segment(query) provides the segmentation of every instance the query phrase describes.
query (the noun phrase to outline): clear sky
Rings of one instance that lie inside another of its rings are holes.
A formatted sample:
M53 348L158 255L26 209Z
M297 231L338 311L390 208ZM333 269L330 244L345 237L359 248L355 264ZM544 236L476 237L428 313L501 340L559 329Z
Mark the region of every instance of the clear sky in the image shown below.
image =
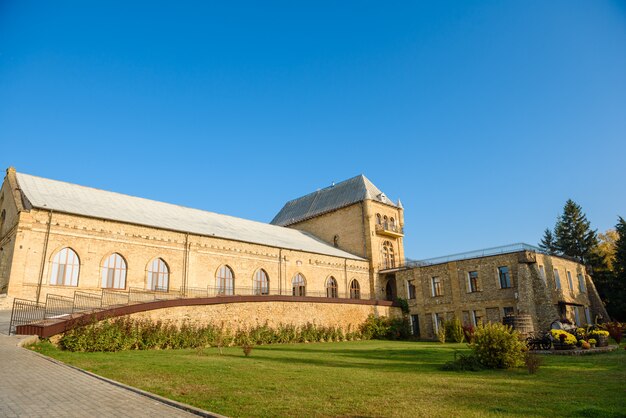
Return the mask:
M267 222L286 201L363 172L392 199L401 198L405 208L405 253L412 258L423 258L522 241L536 244L545 228L552 225L568 197L581 204L593 226L602 231L615 225L618 215L626 215L626 1L561 1L303 2L114 2L0 0L0 167L16 166L17 171Z

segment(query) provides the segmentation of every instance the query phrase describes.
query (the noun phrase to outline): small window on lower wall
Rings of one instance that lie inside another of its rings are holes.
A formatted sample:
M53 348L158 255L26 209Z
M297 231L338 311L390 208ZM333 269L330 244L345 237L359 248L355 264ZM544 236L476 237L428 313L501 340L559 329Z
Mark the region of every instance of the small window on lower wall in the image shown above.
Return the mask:
M504 307L503 310L503 315L504 317L513 316L515 315L515 311L513 307Z
M440 329L443 325L443 319L444 315L436 313L432 313L434 337L435 335L435 338L438 334Z
M592 324L591 312L590 311L589 307L584 307L586 322L587 320L587 324Z
M480 311L476 310L472 310L474 311L471 311L471 315L472 325L477 326L482 323L483 319L481 315Z
M410 316L411 327L411 331L412 335L416 337L420 337L419 318L417 314L415 314Z
M416 299L416 288L413 280L409 280L408 282L407 280L407 287L408 299Z
M468 278L467 289L468 293L478 292L479 291L478 284L478 272L476 271L472 271L468 272Z

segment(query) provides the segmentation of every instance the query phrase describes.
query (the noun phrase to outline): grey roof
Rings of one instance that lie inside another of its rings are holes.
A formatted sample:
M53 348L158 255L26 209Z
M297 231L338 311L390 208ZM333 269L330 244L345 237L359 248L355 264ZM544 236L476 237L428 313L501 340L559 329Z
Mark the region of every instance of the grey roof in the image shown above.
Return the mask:
M340 208L345 207L364 200L373 200L393 206L397 206L388 199L372 182L363 175L359 175L339 183L287 202L270 223L276 225L287 226Z
M200 210L77 185L43 178L20 173L16 173L17 182L23 194L33 207L61 212L111 220L207 236L212 236L287 249L298 250L320 254L362 260L362 258L336 248L305 232L297 230Z

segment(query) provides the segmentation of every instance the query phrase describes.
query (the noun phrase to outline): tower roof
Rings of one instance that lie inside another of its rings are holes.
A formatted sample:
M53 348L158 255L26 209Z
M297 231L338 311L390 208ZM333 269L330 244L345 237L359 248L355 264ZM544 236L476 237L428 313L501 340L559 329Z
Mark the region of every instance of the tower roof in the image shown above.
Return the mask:
M395 207L397 206L378 188L366 177L362 174L328 187L287 202L271 222L274 225L286 226L335 210L366 200L371 200L386 204Z

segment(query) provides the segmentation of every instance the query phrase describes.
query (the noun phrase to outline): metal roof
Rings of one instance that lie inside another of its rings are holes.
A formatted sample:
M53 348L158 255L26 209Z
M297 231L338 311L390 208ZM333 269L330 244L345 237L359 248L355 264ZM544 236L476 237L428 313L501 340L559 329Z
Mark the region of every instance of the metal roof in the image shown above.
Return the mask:
M20 173L16 173L17 182L25 198L36 208L116 221L206 236L212 236L281 248L360 260L364 259L336 248L306 232L302 231L205 211L97 189Z
M359 175L328 187L287 202L270 223L276 225L287 226L352 204L366 200L373 200L396 207L396 205L390 200L368 179L363 175Z

